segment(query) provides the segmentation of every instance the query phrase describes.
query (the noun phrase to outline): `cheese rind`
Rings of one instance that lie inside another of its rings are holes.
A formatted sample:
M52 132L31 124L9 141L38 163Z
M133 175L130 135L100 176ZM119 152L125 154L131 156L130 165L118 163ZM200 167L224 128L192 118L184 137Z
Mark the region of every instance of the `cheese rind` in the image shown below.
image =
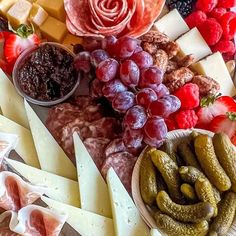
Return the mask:
M27 164L34 167L39 168L40 168L40 165L38 160L37 153L35 148L33 139L30 131L16 123L1 115L0 116L0 132L4 132L17 135L19 139L16 147L15 150L20 156L24 161Z
M39 27L40 26L44 23L48 16L48 13L39 5L34 3L31 10L29 19L30 19L31 22L35 25Z
M180 36L190 30L188 26L182 17L179 13L177 9L174 9L157 21L154 25L155 28L162 33L166 34L170 39L170 40L174 40L178 38Z
M116 174L114 170L110 168L107 174L107 182L109 189L110 196L112 208L113 219L115 227L115 231L117 236L122 236L126 235L133 236L149 236L149 230L147 226L142 219L137 208L136 207L133 201L124 187L119 178Z
M7 12L10 8L11 6L17 2L17 0L1 0L0 3L0 14L4 16L5 18L7 14Z
M66 213L68 217L66 222L72 227L80 234L84 236L115 236L114 232L113 221L112 219L101 216L90 212L61 203L45 197L41 197L42 201L43 201L47 204L49 208L60 213ZM129 234L124 234L127 235Z
M108 187L88 152L78 135L78 134L74 133L73 137L74 139L74 143L76 159L77 172L80 189L81 208L85 210L90 211L103 216L112 218L110 199L109 198Z
M76 168L67 156L48 130L27 102L25 100L25 107L30 126L30 127L35 145L37 151L40 164L42 170L74 180L77 180Z

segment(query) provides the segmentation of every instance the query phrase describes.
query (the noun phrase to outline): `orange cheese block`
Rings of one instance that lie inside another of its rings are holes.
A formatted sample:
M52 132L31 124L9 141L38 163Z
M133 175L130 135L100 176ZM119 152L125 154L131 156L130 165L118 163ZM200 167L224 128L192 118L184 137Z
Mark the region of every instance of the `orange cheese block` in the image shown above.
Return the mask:
M68 33L65 38L62 44L68 48L72 51L73 51L73 46L77 44L82 44L83 41L82 38L76 36L69 33Z

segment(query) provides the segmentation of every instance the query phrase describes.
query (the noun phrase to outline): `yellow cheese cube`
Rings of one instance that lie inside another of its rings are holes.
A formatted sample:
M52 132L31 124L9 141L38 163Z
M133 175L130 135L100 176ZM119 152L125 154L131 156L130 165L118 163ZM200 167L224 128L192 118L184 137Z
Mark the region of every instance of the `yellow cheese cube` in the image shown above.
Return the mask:
M0 13L1 15L6 17L7 12L11 6L17 2L17 0L1 0L0 3Z
M82 44L82 40L83 42L82 38L79 37L71 34L69 33L68 33L65 38L62 44L72 51L73 51L73 46L77 44Z
M33 24L37 26L41 26L44 23L48 16L48 14L42 7L37 4L33 3L33 6L30 13L30 20Z
M43 24L39 27L41 31L43 37L49 40L50 41L60 42L61 43L64 39L66 35L68 32L65 24L62 22L50 16L49 16Z
M66 15L64 7L64 1L62 0L37 0L36 3L43 7L49 14L50 15L64 22L65 20Z
M21 0L17 2L8 10L7 15L7 17L9 21L13 28L17 28L19 25L27 23L27 21L30 11L32 7L32 4L29 2L25 0Z

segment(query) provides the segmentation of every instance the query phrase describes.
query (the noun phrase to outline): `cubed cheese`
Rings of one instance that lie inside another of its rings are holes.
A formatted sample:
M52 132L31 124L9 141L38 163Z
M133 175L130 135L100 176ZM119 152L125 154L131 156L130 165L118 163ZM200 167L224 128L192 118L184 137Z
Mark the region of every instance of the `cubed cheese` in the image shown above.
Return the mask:
M164 16L154 24L154 27L161 32L167 35L171 40L175 40L176 39L180 36L190 30L189 29L189 28L182 17L176 9L174 9Z
M30 13L30 20L33 24L37 26L41 26L44 23L48 16L48 13L39 5L35 3L34 3Z
M81 40L83 39L79 37L71 34L69 33L68 33L65 38L62 44L68 48L72 51L73 51L73 45L80 44L81 44L83 40Z
M11 6L17 2L17 0L0 0L0 14L4 16L8 15L7 14L8 9L9 10Z
M231 77L228 71L223 58L220 52L217 52L213 54L195 64L193 67L199 74L202 74L210 77L216 80L220 85L221 89L221 93L224 95L232 96L236 95L236 89Z
M61 43L64 39L67 33L68 33L66 25L62 22L52 17L50 15L40 27L41 32L44 38L48 39L48 40L57 42Z
M27 23L28 17L32 7L32 4L29 2L25 0L20 0L17 2L8 10L7 15L8 21L9 21L13 28L15 28L19 27L19 25Z
M200 33L197 28L194 28L182 36L178 39L176 41L180 47L181 51L181 53L183 56L192 54L194 57L194 62L195 62L211 54L211 50L205 41Z
M37 0L36 3L42 6L49 14L50 15L64 22L65 20L66 15L64 7L64 1L62 0Z

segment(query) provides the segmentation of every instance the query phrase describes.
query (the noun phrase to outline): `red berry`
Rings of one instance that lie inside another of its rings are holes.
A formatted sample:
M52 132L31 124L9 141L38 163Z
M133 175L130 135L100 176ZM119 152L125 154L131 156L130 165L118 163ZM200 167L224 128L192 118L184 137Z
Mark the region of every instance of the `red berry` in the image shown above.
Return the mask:
M207 43L207 44L211 46L211 45L215 45L220 39L222 35L223 31L221 26L215 19L211 18L208 19L198 26L198 28L201 34Z
M199 106L199 87L195 84L191 83L187 83L189 84L186 84L175 92L174 95L179 98L179 99L181 102L181 109L187 109L187 110L195 108Z
M186 16L185 20L187 24L191 29L199 25L204 22L207 18L206 14L202 11L198 10L199 11L196 11L192 13L187 17Z
M196 3L196 7L197 9L202 11L205 12L209 12L213 10L213 8L215 8L217 4L217 0L198 0Z
M236 33L236 13L232 12L227 12L219 19L219 23L221 24L223 31L223 38L229 40L233 39Z
M236 0L218 0L218 2L217 7L230 8L234 7L235 5L236 7Z
M225 54L227 54L227 56L234 55L235 51L235 46L233 42L228 40L222 40L217 43L217 44L212 47L212 51L215 52L219 51L220 52L224 55Z
M176 122L174 118L175 117L171 115L167 118L165 118L165 122L167 126L169 132L170 131L178 129Z
M208 13L208 17L210 18L214 18L218 20L220 19L220 17L224 15L227 11L226 9L221 7L216 7L218 8L214 8L211 12Z
M196 123L197 125L198 118L194 110L186 110L182 111L179 111L179 112L175 114L175 119L178 126L178 128L183 129L189 129L195 127Z

